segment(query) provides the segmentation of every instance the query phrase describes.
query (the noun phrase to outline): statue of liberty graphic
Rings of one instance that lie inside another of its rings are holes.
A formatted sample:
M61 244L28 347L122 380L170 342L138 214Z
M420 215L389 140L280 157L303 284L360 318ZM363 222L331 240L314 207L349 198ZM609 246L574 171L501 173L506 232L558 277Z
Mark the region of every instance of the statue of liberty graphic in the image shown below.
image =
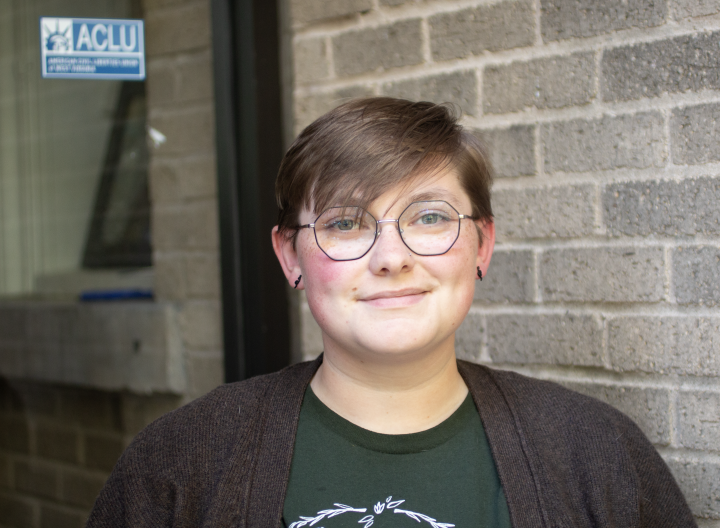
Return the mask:
M63 20L64 24L61 24L61 19L55 19L55 28L49 27L46 20L44 26L45 34L47 35L45 41L45 46L48 51L60 52L73 50L73 45L72 24L71 20ZM64 25L64 29L60 27Z

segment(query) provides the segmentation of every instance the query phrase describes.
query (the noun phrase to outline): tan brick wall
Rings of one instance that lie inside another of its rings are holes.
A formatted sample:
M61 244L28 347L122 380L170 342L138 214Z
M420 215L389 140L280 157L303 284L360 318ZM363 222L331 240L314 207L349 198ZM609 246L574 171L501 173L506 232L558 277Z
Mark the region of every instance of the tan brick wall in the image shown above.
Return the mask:
M223 382L219 260L218 211L216 192L215 138L210 0L143 0L146 23L148 109L148 124L165 135L168 140L151 151L150 183L152 202L152 227L157 301L172 302L177 308L188 383L188 399L199 396Z
M455 103L464 111L464 124L488 142L497 173L493 199L499 242L487 279L477 286L474 306L457 337L457 351L463 357L557 381L611 403L636 420L672 467L702 527L720 526L720 219L720 141L716 132L720 109L720 3L694 0L514 0L337 0L325 11L323 0L292 0L295 133L315 118L349 98L365 95L388 95ZM301 301L302 345L306 358L320 353L322 343L305 301Z
M156 394L145 395L76 388L38 382L0 379L0 526L4 528L77 528L82 527L99 491L121 453L132 437L153 419L223 383L217 196L216 184L210 0L142 0L146 25L148 124L166 136L166 142L151 149L150 183L156 303L165 304L177 325L169 330L167 338L175 341L167 346L185 357L179 377L187 380L187 388L182 395ZM0 329L6 338L30 328L18 318L26 315L5 310ZM16 353L24 353L35 341L25 339ZM123 329L120 322L112 328L133 336L136 329ZM62 337L57 321L46 321ZM57 348L60 340L57 335L47 341ZM38 329L44 337L49 330L42 324ZM93 383L92 376L86 376L79 383ZM111 326L115 323L110 316L102 321ZM127 336L117 337L123 344ZM31 332L37 342L37 331Z
M97 495L122 451L136 433L155 418L179 405L183 398L176 396L142 396L29 382L7 382L0 379L0 526L11 528L79 528L83 526Z

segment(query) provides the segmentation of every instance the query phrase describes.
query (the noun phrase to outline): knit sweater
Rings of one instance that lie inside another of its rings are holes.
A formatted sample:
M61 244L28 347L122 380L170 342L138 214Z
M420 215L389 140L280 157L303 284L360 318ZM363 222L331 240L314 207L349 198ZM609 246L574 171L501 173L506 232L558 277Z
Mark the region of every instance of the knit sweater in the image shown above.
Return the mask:
M506 497L513 527L623 527L682 528L696 526L690 511L669 470L645 436L629 418L605 404L550 383L461 361L457 365L478 408ZM96 502L87 527L279 527L304 391L320 364L319 360L289 367L279 372L219 387L207 395L158 419L136 436L118 462Z

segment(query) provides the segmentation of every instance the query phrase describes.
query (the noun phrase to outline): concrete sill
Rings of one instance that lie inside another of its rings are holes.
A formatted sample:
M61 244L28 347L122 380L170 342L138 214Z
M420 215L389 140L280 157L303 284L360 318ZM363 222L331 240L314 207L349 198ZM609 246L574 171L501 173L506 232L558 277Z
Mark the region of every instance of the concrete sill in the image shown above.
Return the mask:
M137 393L160 392L182 394L186 392L187 382L176 312L171 304L150 302L111 302L99 303L18 301L0 301L0 376L83 386L108 390L126 390Z

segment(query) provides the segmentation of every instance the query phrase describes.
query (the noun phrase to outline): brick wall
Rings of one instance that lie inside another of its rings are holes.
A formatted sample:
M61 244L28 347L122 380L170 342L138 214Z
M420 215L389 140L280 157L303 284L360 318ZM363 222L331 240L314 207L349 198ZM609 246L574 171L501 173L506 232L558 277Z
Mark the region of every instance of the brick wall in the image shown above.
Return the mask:
M179 405L205 393L223 382L219 263L218 222L216 188L213 87L210 18L210 0L143 0L147 59L148 124L166 137L165 142L151 149L150 181L155 277L156 312L170 313L177 322L167 334L168 348L184 357L175 395L158 393L140 395L122 391L94 390L19 379L23 375L7 380L0 378L0 528L74 528L83 526L97 495L125 446L148 422ZM134 311L130 317L117 317L121 311L110 308L133 309L129 305L122 307L96 307L109 312L94 331L111 326L120 337L111 346L125 347L128 337L142 332L149 319ZM0 334L13 334L9 326L16 322L15 334L30 326L20 323L22 313L8 319L8 309L4 310ZM19 344L18 354L25 354L39 339L35 335ZM56 334L71 331L48 314ZM78 383L92 384L97 375L80 373ZM60 379L51 366L41 365L49 379ZM111 372L104 368L105 378L126 387ZM56 336L50 337L50 345L59 348ZM11 352L3 343L0 354ZM47 338L50 330L43 328L41 334ZM84 351L73 349L66 352L80 354ZM90 310L71 306L68 310Z
M120 454L131 438L153 419L177 406L182 399L171 396L141 396L28 382L7 382L0 379L0 526L7 528L79 528L83 526L96 497Z
M455 103L465 112L464 123L487 141L497 173L493 199L499 241L487 279L477 285L474 307L456 338L460 356L552 380L611 403L637 421L670 465L702 526L720 527L720 140L715 130L720 118L720 3L695 0L526 0L493 2L472 0L289 0L293 21L295 131L348 98L367 95L388 95ZM303 300L300 312L304 353L308 358L322 350L318 330Z
M214 98L212 65L210 0L143 0L146 29L148 108L148 123L167 137L167 141L151 151L150 182L152 209L152 227L157 300L171 303L178 309L182 346L185 354L189 398L196 397L223 383L223 370L219 262L218 214L216 191Z

